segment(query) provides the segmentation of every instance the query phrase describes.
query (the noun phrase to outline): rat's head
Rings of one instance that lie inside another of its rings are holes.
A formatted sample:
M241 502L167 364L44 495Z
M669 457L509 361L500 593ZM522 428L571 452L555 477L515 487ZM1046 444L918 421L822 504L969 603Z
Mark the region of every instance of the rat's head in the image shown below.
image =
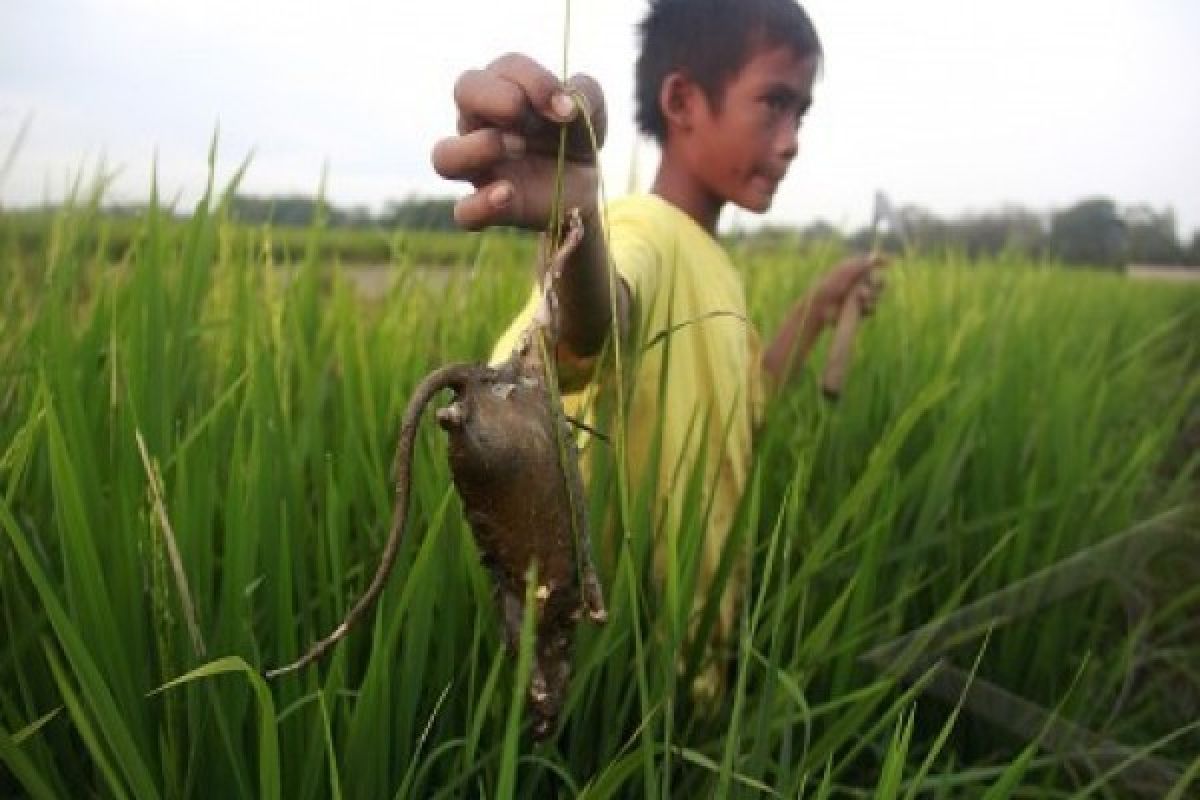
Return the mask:
M798 127L812 100L812 86L821 61L821 45L809 17L794 0L654 0L640 27L641 49L636 68L636 116L639 129L659 142L666 158L673 159L713 196L753 211L765 211L798 149Z
M508 368L498 370L489 368L481 370L463 385L455 388L455 398L450 404L436 412L437 423L449 434L450 458L456 475L480 486L510 477L515 464L527 462L537 443L546 438L541 432L544 411L540 385Z

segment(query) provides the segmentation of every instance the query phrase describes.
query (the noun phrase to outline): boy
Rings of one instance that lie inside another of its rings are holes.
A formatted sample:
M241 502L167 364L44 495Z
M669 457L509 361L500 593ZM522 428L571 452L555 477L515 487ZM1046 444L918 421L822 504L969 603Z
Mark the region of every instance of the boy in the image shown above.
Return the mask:
M597 193L597 170L589 132L572 96L578 97L601 143L606 121L601 87L587 76L574 76L567 86L527 57L509 53L482 70L464 72L455 86L459 133L435 145L432 162L441 176L469 181L478 190L455 205L456 222L470 230L503 223L545 231L552 213L561 125L567 126L568 149L563 174L563 207L581 210L586 236L557 283L562 331L556 359L567 413L587 416L596 385L606 381L600 355L614 324L625 352L644 350L633 376L626 423L630 487L644 487L643 473L650 469L663 530L656 533L657 562L677 538L665 532L679 522L685 485L695 468L701 471L708 513L697 573L692 625L704 607L749 474L753 428L761 415L764 381L778 388L794 377L822 331L834 321L845 302L857 302L869 313L879 287L867 277L879 259L855 258L835 268L793 308L765 352L748 321L742 284L715 235L721 210L728 202L756 212L766 211L797 150L798 128L809 107L822 49L810 20L794 0L653 0L640 28L642 49L636 65L637 124L661 146L662 156L650 195L626 197L610 205L602 228ZM714 643L726 642L734 624L736 578L727 582L719 603ZM496 346L494 358L505 358L532 311L532 301ZM615 272L616 298L610 297L610 263ZM669 334L669 346L648 347ZM655 443L659 446L657 465L650 464Z

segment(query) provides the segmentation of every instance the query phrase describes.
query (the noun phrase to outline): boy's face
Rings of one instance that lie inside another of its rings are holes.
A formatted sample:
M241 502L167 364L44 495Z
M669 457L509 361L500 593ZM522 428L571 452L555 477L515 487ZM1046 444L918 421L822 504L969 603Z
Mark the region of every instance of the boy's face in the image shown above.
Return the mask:
M763 212L769 208L776 190L798 150L798 128L811 103L817 60L815 56L801 57L787 45L755 49L739 72L727 83L719 109L713 109L705 100L693 120L695 126L689 137L693 173L713 196L752 211Z

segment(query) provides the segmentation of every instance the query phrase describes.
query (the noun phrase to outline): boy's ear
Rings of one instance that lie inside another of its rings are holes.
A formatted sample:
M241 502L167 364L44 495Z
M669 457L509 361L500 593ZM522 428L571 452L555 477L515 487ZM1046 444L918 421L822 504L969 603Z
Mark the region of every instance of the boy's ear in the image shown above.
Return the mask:
M691 130L697 103L703 94L699 86L683 72L676 71L670 73L664 78L660 90L659 100L660 108L669 128L673 127L682 130Z

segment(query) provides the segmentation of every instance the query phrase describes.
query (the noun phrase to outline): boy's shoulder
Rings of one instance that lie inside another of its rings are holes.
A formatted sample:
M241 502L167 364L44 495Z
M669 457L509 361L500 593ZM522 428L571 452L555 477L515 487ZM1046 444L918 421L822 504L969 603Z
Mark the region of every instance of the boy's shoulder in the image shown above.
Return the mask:
M689 298L703 306L722 307L732 302L744 303L740 279L725 248L686 213L655 194L634 194L620 198L607 204L608 245L613 265L641 304L644 312L649 313L655 304L646 304L650 297L659 297L663 292Z
M682 249L694 253L704 253L710 257L717 254L727 258L724 248L685 212L657 195L649 193L636 193L623 196L608 203L606 207L606 222L611 238L619 240L633 240L666 252Z
M649 193L631 193L610 201L606 204L606 213L609 224L638 225L650 228L668 227L675 224L674 216L678 209L656 195Z

